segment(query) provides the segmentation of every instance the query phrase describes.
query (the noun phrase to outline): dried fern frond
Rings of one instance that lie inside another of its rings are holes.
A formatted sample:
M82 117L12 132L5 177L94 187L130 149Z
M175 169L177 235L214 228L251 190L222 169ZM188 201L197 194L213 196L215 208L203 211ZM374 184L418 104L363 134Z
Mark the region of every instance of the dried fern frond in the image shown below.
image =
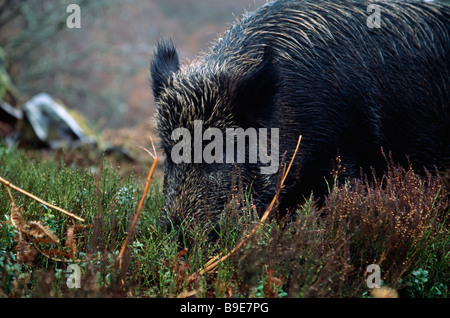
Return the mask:
M59 239L55 236L48 226L43 225L40 221L25 221L21 213L21 209L16 206L12 203L11 212L11 222L16 229L20 232L25 234L36 240L41 240L45 238L49 238L52 242L59 243Z
M75 233L75 226L72 226L67 229L67 231L65 245L65 246L69 248L71 257L72 259L77 250L76 241L74 237Z
M59 240L53 233L48 226L42 224L41 221L29 221L27 225L28 229L28 232L24 232L33 238L38 240L47 237L52 241L56 243L57 243L61 242Z
M25 222L21 212L21 209L14 205L14 203L13 203L11 208L11 212L10 219L14 227L20 231L23 229Z

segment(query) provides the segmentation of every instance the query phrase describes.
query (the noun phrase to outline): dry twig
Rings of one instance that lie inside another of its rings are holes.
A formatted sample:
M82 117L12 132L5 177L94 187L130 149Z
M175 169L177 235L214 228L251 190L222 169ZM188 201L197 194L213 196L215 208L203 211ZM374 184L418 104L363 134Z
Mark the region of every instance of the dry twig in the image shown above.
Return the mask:
M215 258L214 257L214 261L210 260L205 266L198 274L202 275L209 272L218 266L219 264L227 259L237 251L251 239L260 228L266 220L271 212L275 203L279 196L281 189L283 188L284 182L288 174L298 150L301 140L302 136L300 134L298 141L295 151L289 165L287 169L284 173L280 184L269 206L266 210L258 223L246 237L241 241L227 254L219 259L220 255Z
M34 200L51 208L61 212L69 216L82 222L86 221L82 218L78 216L63 209L45 201L26 191L12 184L8 181L1 177L0 178L0 182L1 182L8 188L6 189L11 188L33 199Z
M143 193L134 218L127 235L125 241L122 246L119 256L119 267L122 268L123 262L123 257L132 235L134 234L134 230L147 195L150 184L152 177L157 165L158 159L157 153L153 141L151 137L150 137L153 150L154 154L153 154L145 148L139 146L138 148L142 149L148 153L154 160L146 181L146 184Z

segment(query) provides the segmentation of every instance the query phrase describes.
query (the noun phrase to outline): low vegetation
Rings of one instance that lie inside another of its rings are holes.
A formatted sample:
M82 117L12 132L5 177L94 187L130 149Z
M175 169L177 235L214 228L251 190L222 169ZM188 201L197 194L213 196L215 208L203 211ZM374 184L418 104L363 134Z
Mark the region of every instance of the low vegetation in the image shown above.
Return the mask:
M133 173L126 177L121 177L114 166L103 163L93 168L82 169L56 161L31 159L21 150L0 145L0 177L47 202L76 215L80 220L55 210L4 184L0 185L0 296L5 297L397 297L449 297L450 263L449 195L433 172L421 177L411 169L404 169L391 164L388 173L381 179L366 178L349 181L342 185L330 184L330 194L321 208L317 208L312 197L293 214L290 221L277 220L275 210L252 237L231 255L208 270L208 264L234 249L258 223L250 195L238 187L225 209L217 242L210 242L204 227L193 224L181 228L178 233L163 233L157 229L164 198L158 182L151 182L136 228L131 227L144 187L141 176ZM381 288L369 288L367 284L371 274L367 267L373 263L380 267ZM75 288L72 268L68 265L77 265L80 271L79 288ZM131 237L126 254L120 255L127 236ZM335 170L336 179L341 171Z

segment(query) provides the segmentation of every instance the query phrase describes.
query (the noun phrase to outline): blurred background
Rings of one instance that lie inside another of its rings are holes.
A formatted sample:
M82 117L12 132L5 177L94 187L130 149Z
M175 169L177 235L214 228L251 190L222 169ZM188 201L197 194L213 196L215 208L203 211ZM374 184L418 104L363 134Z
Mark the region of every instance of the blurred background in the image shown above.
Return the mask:
M27 148L45 148L49 144L33 142L22 127L26 113L20 113L24 105L37 94L45 93L63 105L78 122L87 134L95 136L97 143L120 146L133 150L136 145L149 146L149 135L154 134L153 127L154 105L149 80L149 62L158 39L171 37L176 44L182 63L186 63L208 49L214 40L244 13L255 9L268 1L263 0L63 0L0 0L0 97L2 108L0 112L0 140L7 140L12 143L26 144ZM77 4L80 9L80 28L69 28L66 22L74 11L68 9L69 4Z

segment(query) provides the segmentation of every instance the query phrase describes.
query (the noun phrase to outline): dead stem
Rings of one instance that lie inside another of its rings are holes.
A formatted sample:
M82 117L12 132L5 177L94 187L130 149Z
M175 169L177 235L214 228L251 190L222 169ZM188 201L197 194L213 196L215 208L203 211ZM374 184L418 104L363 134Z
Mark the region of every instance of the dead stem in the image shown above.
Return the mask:
M158 159L157 153L152 139L150 136L152 146L154 153L154 155L144 147L138 146L138 148L142 149L148 153L154 160L146 181L146 184L140 201L133 221L131 225L124 243L122 246L119 256L119 267L122 268L123 262L123 258L124 254L132 235L134 234L134 230L137 223L138 219L146 198L151 181L154 172L157 165Z
M263 215L258 223L247 236L234 247L229 253L222 257L213 261L213 262L209 261L206 265L198 274L201 275L207 273L217 267L219 263L223 262L227 259L237 251L253 237L253 235L257 232L268 217L273 208L274 205L278 197L283 186L285 180L288 174L298 150L301 140L302 136L300 134L296 148L289 165L287 169L284 173L280 185L277 190L269 206Z

